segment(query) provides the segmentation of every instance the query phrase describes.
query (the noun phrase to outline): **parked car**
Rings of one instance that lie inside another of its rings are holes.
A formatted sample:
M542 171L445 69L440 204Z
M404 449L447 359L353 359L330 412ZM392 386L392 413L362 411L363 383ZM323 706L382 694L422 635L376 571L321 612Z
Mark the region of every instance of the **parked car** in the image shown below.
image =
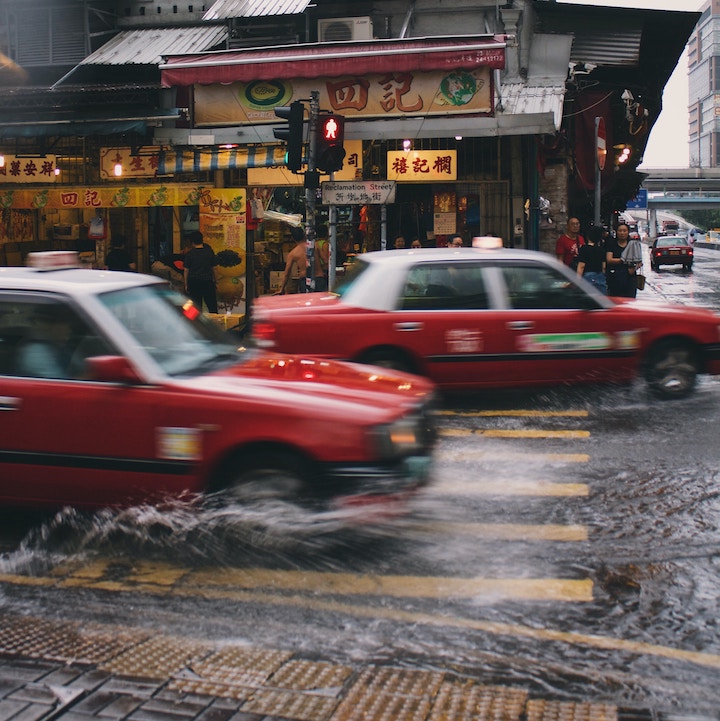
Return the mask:
M434 436L431 405L434 387L424 378L368 367L246 348L161 279L136 273L106 272L71 267L73 258L53 253L36 258L39 268L0 268L0 503L7 505L98 507L155 501L176 496L223 491L229 498L249 502L272 497L320 508L355 508L378 501L401 500L428 481Z
M693 265L694 255L694 251L686 237L674 235L672 236L661 236L655 239L650 250L650 259L651 269L659 273L660 265L681 265L687 270L691 270Z
M310 354L327 359L346 359L401 369L429 377L443 389L472 389L605 382L627 382L642 374L654 392L669 399L691 393L698 373L720 374L720 316L704 309L665 305L649 306L637 301L607 298L546 253L510 249L496 250L461 248L375 252L361 255L332 294L309 294L259 297L255 302L251 332L256 344L269 349Z

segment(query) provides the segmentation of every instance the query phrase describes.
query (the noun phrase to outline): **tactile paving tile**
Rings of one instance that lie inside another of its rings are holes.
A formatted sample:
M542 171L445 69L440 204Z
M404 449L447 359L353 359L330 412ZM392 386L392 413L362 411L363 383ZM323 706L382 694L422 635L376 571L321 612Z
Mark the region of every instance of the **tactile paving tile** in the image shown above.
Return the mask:
M369 691L363 694L344 699L332 716L330 721L425 721L430 711L431 703L430 697L420 697L396 694L382 693L376 694Z
M246 700L256 692L257 688L253 686L246 686L233 682L215 682L195 677L187 677L180 675L171 680L167 687L171 690L180 692L184 694L192 694L205 695L232 699L240 701Z
M296 719L300 721L327 721L331 715L338 703L337 699L309 693L267 689L262 689L256 691L240 708L241 713L252 713ZM399 717L392 717L392 721L399 721Z
M160 680L168 678L206 656L211 648L208 644L197 643L187 639L180 639L165 637L156 637L139 644L106 663L100 665L101 669L122 675L131 676L140 676Z
M523 713L528 694L525 689L480 685L469 682L465 683L444 682L441 687L434 702L428 721L464 721L468 719L475 721L517 721Z
M426 696L434 696L438 691L444 679L444 673L387 667L370 667L362 672L359 678L353 685L348 695L351 696L356 693L365 695L366 691L375 694L381 693L419 697Z
M532 700L527 703L526 713L528 721L617 721L617 707L613 705L584 702L579 703L536 700Z
M128 645L142 642L147 637L147 633L90 625L86 626L72 622L49 622L41 619L22 617L3 617L0 627L0 652L27 656L33 658L41 658L80 663L101 663L123 652Z
M432 705L433 699L442 685L444 674L417 670L372 667L364 671L352 686L332 717L332 721L425 721Z
M342 686L354 671L350 667L340 666L325 662L314 662L302 660L291 660L278 669L270 678L268 684L273 687L284 689L301 690L336 689Z
M212 653L204 658L192 664L193 673L204 679L226 683L230 681L236 683L251 686L260 686L291 657L291 653L286 651L231 647L225 647Z

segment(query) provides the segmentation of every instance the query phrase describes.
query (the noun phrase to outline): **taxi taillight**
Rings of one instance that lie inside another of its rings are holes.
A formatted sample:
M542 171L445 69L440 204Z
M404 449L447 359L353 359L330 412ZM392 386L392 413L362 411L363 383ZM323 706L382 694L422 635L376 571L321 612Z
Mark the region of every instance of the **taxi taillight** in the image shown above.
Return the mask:
M252 336L257 345L261 347L271 347L275 345L276 339L276 327L273 323L265 321L254 321L252 328Z

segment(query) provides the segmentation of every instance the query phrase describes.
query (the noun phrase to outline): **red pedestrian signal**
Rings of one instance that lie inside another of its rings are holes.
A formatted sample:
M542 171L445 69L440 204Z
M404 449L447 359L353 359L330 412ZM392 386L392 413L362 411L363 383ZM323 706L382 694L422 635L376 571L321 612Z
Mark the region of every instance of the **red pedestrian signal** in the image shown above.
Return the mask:
M344 117L339 115L320 115L318 123L315 164L317 169L326 173L330 173L339 170L343 167L343 161L346 153L343 146L344 140Z

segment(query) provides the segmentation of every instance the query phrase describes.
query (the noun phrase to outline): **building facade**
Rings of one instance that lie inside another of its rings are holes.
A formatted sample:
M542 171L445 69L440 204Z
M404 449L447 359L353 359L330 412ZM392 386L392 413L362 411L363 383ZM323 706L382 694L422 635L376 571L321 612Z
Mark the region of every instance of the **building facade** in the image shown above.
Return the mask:
M720 167L720 0L708 0L701 10L701 16L688 44L689 144L690 166L706 168Z
M317 191L315 227L328 226L335 246L347 252L380 249L399 234L442 246L450 235L499 235L507 245L551 252L569 214L588 222L595 216L595 185L600 182L602 218L607 219L633 197L643 178L635 171L661 106L662 93L697 18L697 14L562 5L551 0L388 0L384 2L327 0L217 0L209 2L78 0L0 0L0 49L8 59L0 73L0 227L0 263L19 263L30 248L79 247L89 263L99 265L111 236L125 235L142 271L181 248L186 231L199 228L228 264L227 307L240 307L256 293L271 292L288 249L288 227L272 214L304 215L308 208L304 174L289 173L272 130L282 124L273 108L318 96L320 109L345 116L345 163L330 195ZM602 117L606 128L604 169L599 171L595 120ZM391 183L391 195L373 192Z

